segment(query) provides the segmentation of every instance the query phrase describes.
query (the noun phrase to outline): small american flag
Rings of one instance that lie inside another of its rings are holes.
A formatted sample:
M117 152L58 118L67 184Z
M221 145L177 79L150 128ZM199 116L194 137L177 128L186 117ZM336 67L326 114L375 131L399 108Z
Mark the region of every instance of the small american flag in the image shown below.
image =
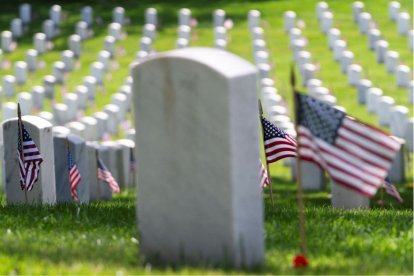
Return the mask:
M99 179L107 183L110 188L114 193L118 193L120 192L120 188L118 184L109 171L100 159L101 158L98 158L97 162L98 167L97 172L98 179Z
M267 171L265 167L261 161L259 159L260 167L260 184L262 188L268 186L269 184L269 180Z
M31 191L35 182L37 181L40 168L40 164L44 161L39 151L34 142L25 128L22 121L21 123L22 132L22 136L20 132L20 127L18 127L18 136L17 151L19 166L20 182L22 190L27 189L25 190ZM23 140L22 142L21 137Z
M398 191L395 186L391 183L390 183L388 179L386 178L384 182L384 187L387 193L391 196L395 198L399 203L403 203L403 200L400 195Z
M291 137L285 132L281 129L280 129L265 118L261 115L261 121L263 129L264 135L264 143L266 159L268 163L272 163L284 158L289 157L293 157L297 156L297 145L295 139Z
M314 162L321 166L337 184L350 188L368 197L372 197L382 185L396 153L400 147L400 142L378 129L360 122L337 109L312 97L296 92L298 107L298 142L300 150L300 158L306 160Z
M68 147L68 155L67 153L68 161L69 181L70 186L70 190L72 198L74 201L78 201L78 196L77 191L76 189L79 184L81 180L81 176L76 164L74 162L73 157Z

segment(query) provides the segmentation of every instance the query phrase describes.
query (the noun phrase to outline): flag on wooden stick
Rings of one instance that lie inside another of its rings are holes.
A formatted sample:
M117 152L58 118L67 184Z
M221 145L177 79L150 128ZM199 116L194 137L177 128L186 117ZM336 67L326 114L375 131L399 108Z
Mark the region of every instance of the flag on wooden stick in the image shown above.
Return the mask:
M403 200L395 186L391 183L390 183L388 178L386 178L384 182L384 187L386 192L400 203L403 203Z
M98 178L108 184L109 188L115 193L119 193L120 192L120 188L118 184L114 178L113 177L111 173L106 167L100 158L98 158L97 161L98 168L97 170L97 174Z
M316 163L325 170L336 183L354 190L368 197L372 197L382 185L396 153L400 147L400 142L379 129L361 122L347 115L343 112L312 97L296 92L297 102L298 135L299 153L301 159L308 160Z
M268 173L265 167L261 161L259 159L260 167L260 185L262 188L268 186L269 184L269 180Z
M78 201L78 196L77 191L76 189L79 184L81 180L81 176L76 164L75 163L73 159L73 157L70 151L69 146L67 155L68 161L69 181L70 186L70 190L72 198L74 201Z
M272 163L284 158L289 157L297 157L296 149L297 145L295 139L291 137L286 132L279 128L262 116L261 117L261 122L263 127L264 137L264 143L266 159L268 163Z
M43 161L41 154L28 132L25 128L23 123L19 118L18 136L17 151L19 167L20 181L21 186L22 190L31 191L35 182L37 181L40 169L40 165Z

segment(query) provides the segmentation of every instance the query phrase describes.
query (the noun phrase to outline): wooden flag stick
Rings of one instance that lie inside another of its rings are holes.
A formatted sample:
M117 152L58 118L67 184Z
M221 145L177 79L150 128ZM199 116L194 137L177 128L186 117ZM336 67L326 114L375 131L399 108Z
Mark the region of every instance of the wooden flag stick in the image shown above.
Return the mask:
M269 164L266 157L266 153L265 155L266 167L268 176L270 192L270 196L272 208L274 207L274 202L272 186L272 182L270 173L270 169ZM263 114L263 111L262 106L260 100L259 101L259 107L260 115L262 118ZM260 122L262 130L263 141L265 141L265 135L263 126L262 122ZM266 151L265 147L264 150Z
M299 139L297 142L297 148L296 169L297 185L298 187L297 192L297 196L299 216L299 223L300 243L301 253L305 256L307 251L306 238L305 228L304 203L304 195L302 182L301 171L300 147ZM298 108L299 108L297 100L295 87L296 81L293 64L291 66L291 71L290 80L293 98L294 100L294 108L295 126L295 130L298 135Z
M21 112L20 105L18 102L18 121L19 135L19 139L21 143L21 158L24 168L25 168L24 148L23 143L23 129L22 125ZM23 188L25 196L25 203L28 204L27 185L26 187L25 178L23 182L23 183L24 188Z

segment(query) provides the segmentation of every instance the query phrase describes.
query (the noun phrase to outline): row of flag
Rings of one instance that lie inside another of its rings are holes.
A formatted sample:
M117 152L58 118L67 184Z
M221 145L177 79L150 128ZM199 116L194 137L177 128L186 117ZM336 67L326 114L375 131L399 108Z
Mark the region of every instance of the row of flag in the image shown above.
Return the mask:
M400 141L388 135L379 129L361 122L340 110L314 98L295 91L295 95L297 103L297 141L261 115L261 122L263 131L265 155L267 164L272 163L287 157L295 157L316 163L320 167L337 183L368 197L374 196L380 187L384 187L387 193L400 202L403 201L395 186L385 180L395 155L401 145ZM269 185L269 177L265 167L261 163L260 172L260 183L262 187Z
M23 123L19 119L17 151L19 168L20 182L22 190L31 191L35 182L37 181L40 169L40 165L43 161L41 154L28 132L25 128ZM77 187L81 182L81 175L77 166L73 158L73 156L68 145L67 150L67 159L70 190L71 196L74 201L78 201ZM120 193L120 188L117 182L99 157L97 157L97 178L108 184L112 192L116 193ZM131 158L131 169L135 166L135 161ZM131 151L131 157L133 159L132 149Z

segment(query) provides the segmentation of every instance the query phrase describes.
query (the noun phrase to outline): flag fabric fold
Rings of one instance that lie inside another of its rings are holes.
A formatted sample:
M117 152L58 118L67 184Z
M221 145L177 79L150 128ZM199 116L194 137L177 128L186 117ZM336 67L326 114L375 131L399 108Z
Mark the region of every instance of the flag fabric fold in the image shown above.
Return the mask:
M389 179L386 178L384 182L384 187L387 193L395 199L400 203L403 203L403 200L395 186L391 183L390 184Z
M262 160L259 160L260 166L260 186L263 188L268 186L269 184L268 172L267 171L265 167L261 161Z
M264 143L266 159L268 163L272 163L284 158L289 157L297 157L297 144L294 138L290 137L286 132L279 128L262 116L261 115L262 130L263 128Z
M108 185L112 192L117 193L121 192L120 191L120 188L117 182L114 178L111 173L106 167L100 158L98 158L97 161L97 174L98 178L108 184Z
M295 95L297 100L298 140L300 158L306 160L314 162L327 172L335 183L354 190L368 197L372 197L382 185L394 158L401 145L399 141L385 133L381 130L361 122L335 108L312 97L303 94L296 91Z
M76 164L75 163L73 159L73 157L68 147L67 159L68 157L68 166L69 178L70 190L72 198L74 201L78 201L78 196L76 188L80 184L81 180L81 176Z
M35 182L37 181L40 169L40 166L43 161L41 154L28 132L25 128L23 122L21 122L21 131L19 126L18 129L18 137L17 150L19 169L20 181L21 189L24 190L31 191Z

